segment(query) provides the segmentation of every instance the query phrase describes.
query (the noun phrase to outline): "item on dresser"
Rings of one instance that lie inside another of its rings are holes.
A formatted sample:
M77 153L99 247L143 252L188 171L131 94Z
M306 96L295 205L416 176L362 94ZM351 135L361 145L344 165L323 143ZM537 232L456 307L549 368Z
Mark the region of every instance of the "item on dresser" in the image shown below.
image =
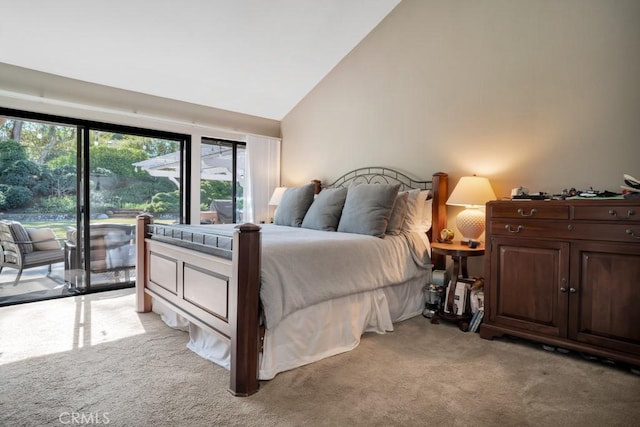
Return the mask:
M640 180L637 179L627 174L623 174L625 185L621 185L622 194L623 194L625 198L640 198Z
M495 201L487 204L487 256L485 260L485 316L479 332L482 338L490 339L506 334L537 341L545 345L565 348L630 364L640 365L640 293L637 288L640 275L640 200L592 200L513 201Z

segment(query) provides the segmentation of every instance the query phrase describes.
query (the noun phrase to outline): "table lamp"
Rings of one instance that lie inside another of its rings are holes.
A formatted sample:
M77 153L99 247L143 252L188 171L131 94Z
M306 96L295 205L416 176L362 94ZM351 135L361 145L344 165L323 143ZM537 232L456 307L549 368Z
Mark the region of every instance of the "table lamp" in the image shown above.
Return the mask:
M280 202L285 191L286 191L287 187L277 187L274 191L270 199L268 204L271 206L278 206Z
M276 187L268 203L269 206L275 206L274 213L274 218L275 216L275 212L282 199L283 195L287 188L288 187ZM273 222L273 220L270 221Z
M446 202L447 205L462 206L466 208L459 213L456 219L456 225L462 236L461 242L468 242L471 240L478 240L485 229L485 212L479 208L484 207L487 202L496 198L495 194L488 179L484 177L479 177L474 175L461 178Z

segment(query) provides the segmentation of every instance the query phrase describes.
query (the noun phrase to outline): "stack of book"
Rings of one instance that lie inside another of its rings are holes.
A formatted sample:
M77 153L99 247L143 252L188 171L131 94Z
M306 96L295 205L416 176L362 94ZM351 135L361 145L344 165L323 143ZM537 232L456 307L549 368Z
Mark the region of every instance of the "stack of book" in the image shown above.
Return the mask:
M479 289L473 290L470 293L470 303L472 315L471 319L469 322L468 332L473 332L477 331L480 324L482 320L484 313L484 294L483 287Z
M484 309L485 308L481 307L473 314L471 319L469 323L468 332L475 332L478 330L479 326L482 322L482 321L484 314Z

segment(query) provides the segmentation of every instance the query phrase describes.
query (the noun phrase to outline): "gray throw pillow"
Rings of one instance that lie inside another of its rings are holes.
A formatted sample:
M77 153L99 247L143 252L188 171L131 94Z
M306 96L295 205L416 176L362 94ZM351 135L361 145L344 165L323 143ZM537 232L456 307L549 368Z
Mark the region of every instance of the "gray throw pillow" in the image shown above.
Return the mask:
M382 184L361 184L355 186L349 187L342 214L337 231L344 232L370 235L378 237L384 237L390 216L400 185Z
M395 200L390 216L386 231L386 234L393 235L399 235L404 223L408 207L408 197L409 195L407 191L398 193L398 194Z
M303 186L287 188L284 193L275 213L274 224L287 226L300 227L306 213L313 201L315 186L311 183Z
M328 188L321 191L311 205L306 214L302 223L302 227L312 229L327 231L336 231L338 226L347 194L347 188Z

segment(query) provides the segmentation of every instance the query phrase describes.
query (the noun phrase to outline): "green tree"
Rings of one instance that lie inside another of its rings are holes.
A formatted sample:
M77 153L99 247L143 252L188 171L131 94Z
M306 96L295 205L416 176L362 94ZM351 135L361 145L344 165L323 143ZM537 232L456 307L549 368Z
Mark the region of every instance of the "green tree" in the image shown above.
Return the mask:
M0 174L4 171L11 165L15 162L19 160L27 160L27 153L25 148L20 144L14 140L5 140L0 142Z
M201 210L209 210L211 202L215 199L232 199L232 183L228 181L210 180L201 180L200 186L200 190Z
M0 191L3 195L4 200L3 205L3 209L12 209L26 206L33 201L34 193L37 193L37 188L41 181L42 175L42 170L39 165L27 159L26 149L15 141L9 140L0 142L0 184L2 184Z

